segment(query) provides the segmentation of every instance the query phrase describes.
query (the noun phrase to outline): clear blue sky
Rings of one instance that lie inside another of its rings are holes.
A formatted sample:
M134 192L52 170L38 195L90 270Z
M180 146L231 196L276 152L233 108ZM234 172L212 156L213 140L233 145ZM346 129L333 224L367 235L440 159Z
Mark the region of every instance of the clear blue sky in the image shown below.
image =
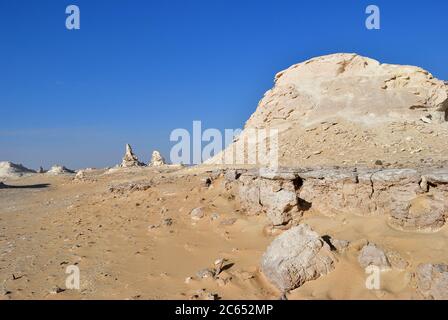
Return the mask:
M265 91L271 87L274 74L290 65L315 56L338 52L354 52L374 58L383 62L418 65L428 70L441 79L448 79L447 53L448 49L447 24L448 4L447 0L401 1L316 0L312 1L210 0L141 1L133 0L0 0L0 160L10 160L33 168L60 163L73 168L119 164L126 142L131 143L141 160L148 162L152 149L159 149L167 156L173 143L169 142L169 133L176 128L191 129L193 120L201 120L206 128L240 128L253 111ZM365 7L374 3L381 8L381 30L370 31L365 28ZM77 4L81 11L81 30L70 31L65 28L65 7L70 4Z

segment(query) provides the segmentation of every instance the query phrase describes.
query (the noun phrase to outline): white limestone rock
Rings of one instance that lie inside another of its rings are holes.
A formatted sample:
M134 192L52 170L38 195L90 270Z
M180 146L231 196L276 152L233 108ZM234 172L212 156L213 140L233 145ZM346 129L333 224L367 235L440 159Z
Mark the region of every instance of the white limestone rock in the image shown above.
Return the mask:
M155 167L162 166L166 164L165 160L159 151L155 150L156 151L153 151L150 163L149 165Z
M267 249L262 258L261 265L261 269L263 273L277 288L283 292L299 287L308 281L316 279L332 271L337 261L328 244L315 232L306 223L292 228L274 239Z
M144 164L139 161L137 157L133 152L131 146L128 144L126 144L126 151L121 164L120 167L124 168L137 167L144 166Z
M16 164L8 161L2 161L4 162L0 162L0 178L17 178L22 176L32 174L37 172L35 171L27 168L20 164Z

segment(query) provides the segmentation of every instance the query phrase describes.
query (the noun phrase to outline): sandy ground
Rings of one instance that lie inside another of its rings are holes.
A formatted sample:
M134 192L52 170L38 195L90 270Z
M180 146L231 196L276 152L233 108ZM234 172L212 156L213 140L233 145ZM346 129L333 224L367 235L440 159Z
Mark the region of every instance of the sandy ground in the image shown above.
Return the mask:
M221 299L278 299L280 294L259 271L259 264L262 254L275 236L264 231L268 222L265 216L247 216L241 210L231 191L225 187L224 178L218 178L208 188L202 179L207 175L200 170L143 168L122 170L107 174L100 170L87 173L85 181L73 181L73 175L55 176L37 175L4 182L10 187L0 189L0 299L188 299L203 298L208 294L214 294ZM318 233L354 242L348 251L337 255L339 261L334 271L289 293L288 299L419 299L411 273L420 262L448 262L448 230L446 226L437 233L406 233L389 228L386 217L364 217L353 215L324 216L309 211L301 221L310 224ZM369 290L365 288L366 275L357 262L358 247L367 239L388 249L398 251L409 264L406 270L381 273L381 290ZM81 290L65 290L66 268L70 265L77 265L80 270ZM213 267L215 260L224 257L227 261L218 278L197 279L196 273L201 269ZM139 191L110 192L109 187L133 181L148 183L152 187ZM198 221L192 220L189 213L195 207L204 207L206 216Z

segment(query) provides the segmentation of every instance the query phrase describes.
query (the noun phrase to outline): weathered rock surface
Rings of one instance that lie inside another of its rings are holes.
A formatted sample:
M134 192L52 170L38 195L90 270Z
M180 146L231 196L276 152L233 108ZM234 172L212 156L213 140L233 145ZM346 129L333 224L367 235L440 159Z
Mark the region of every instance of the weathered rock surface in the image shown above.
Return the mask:
M300 225L290 229L274 239L262 257L261 265L261 269L265 276L279 289L283 292L294 289L301 286L307 281L313 280L332 271L337 260L333 254L328 244L315 232L307 225Z
M151 182L147 182L141 181L143 182L138 182L124 183L110 186L109 188L109 192L121 194L125 194L131 192L141 191L145 191L151 188L152 185Z
M137 157L133 152L131 146L128 144L126 144L126 151L121 164L120 167L127 168L131 167L135 167L144 166L144 164L139 161Z
M46 174L51 175L58 175L69 174L73 174L76 172L61 165L53 165L46 173Z
M288 223L292 218L292 214L296 213L299 211L295 180L285 180L266 178L263 176L254 176L250 174L244 174L238 179L239 187L239 197L243 208L250 213L257 213L262 212L266 213L273 225L282 225Z
M409 263L401 256L399 252L390 250L389 249L386 253L387 258L393 268L399 270L405 270L409 265Z
M428 115L435 121L445 121L445 112L448 107L448 97L447 88L443 81L435 79L429 72L418 67L382 64L375 60L360 56L356 54L334 54L326 56L317 57L295 65L275 75L275 87L266 93L257 110L248 121L247 127L252 126L256 127L268 123L275 123L276 119L287 119L291 121L306 122L306 120L325 120L337 113L353 121L368 122L402 120L402 116L408 119L419 119L423 115ZM376 115L365 117L368 113ZM344 94L351 91L351 95Z
M367 266L373 265L378 267L383 270L388 270L391 266L385 252L374 244L368 244L362 248L358 257L359 264L364 268L369 267Z
M0 178L15 178L34 173L36 173L35 171L27 168L20 164L15 164L11 162L7 161L3 161L5 162L0 162Z
M372 169L326 168L304 169L280 168L275 171L269 170L253 170L242 172L240 177L236 180L231 179L227 181L237 184L238 196L243 208L249 213L266 213L273 225L280 225L288 223L295 215L300 216L302 212L310 209L326 215L336 215L340 213L350 213L358 215L386 215L390 217L390 224L396 228L412 231L437 231L445 224L448 214L448 185L445 181L446 170L433 168L415 169Z
M151 159L149 165L152 166L156 167L158 166L162 166L166 164L165 160L162 156L159 151L155 150L156 151L153 151Z
M328 241L325 241L330 245L331 249L338 251L338 252L342 252L348 248L350 244L350 241L346 240L334 239L330 237L328 237Z
M238 170L229 169L224 172L224 177L225 181L229 182L233 182L237 180L241 176L241 172L242 171Z
M416 273L417 285L418 290L426 299L448 300L448 265L444 264L422 264L417 267Z
M394 203L392 208L394 209L391 213L391 222L404 230L419 230L436 231L443 227L446 221L446 218L448 214L448 204L446 195L437 193L431 194L419 195L406 201L399 203Z

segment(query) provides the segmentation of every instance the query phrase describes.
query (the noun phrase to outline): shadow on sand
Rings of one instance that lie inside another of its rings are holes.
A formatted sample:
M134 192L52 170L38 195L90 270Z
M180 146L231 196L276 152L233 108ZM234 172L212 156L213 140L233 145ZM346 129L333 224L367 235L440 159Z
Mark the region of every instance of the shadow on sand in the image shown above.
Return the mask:
M16 186L4 184L5 183L0 182L0 189L39 189L46 188L50 186L50 184L46 183L42 184L24 185L20 185Z

